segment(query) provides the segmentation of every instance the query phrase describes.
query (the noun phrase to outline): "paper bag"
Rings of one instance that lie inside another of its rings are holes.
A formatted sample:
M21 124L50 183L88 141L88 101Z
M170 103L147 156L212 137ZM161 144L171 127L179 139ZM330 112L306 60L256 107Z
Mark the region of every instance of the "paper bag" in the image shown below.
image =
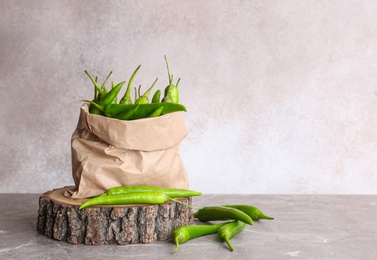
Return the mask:
M109 188L122 185L147 185L171 188L188 189L188 180L186 171L180 157L180 143L188 133L181 112L177 112L153 118L148 118L130 121L120 120L88 113L89 108L88 104L84 104L81 108L80 118L77 127L73 133L71 139L72 161L72 174L75 185L75 190L66 189L65 196L72 198L89 198L103 193Z

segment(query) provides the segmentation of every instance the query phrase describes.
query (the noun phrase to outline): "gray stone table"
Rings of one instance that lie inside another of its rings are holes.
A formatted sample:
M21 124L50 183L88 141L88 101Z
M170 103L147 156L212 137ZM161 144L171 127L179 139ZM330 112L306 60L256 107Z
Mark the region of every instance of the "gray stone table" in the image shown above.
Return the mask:
M0 259L129 259L230 259L339 259L343 260L352 259L377 259L377 196L362 195L358 196L344 195L325 196L321 195L204 195L193 199L193 203L196 207L223 204L250 204L258 207L267 214L276 218L271 221L263 221L255 222L254 226L247 226L244 231L231 240L236 251L230 252L224 243L220 242L216 235L212 235L191 240L181 246L176 253L171 252L174 246L170 241L161 241L150 244L93 246L85 245L74 245L50 239L36 232L36 224L39 194L0 194Z

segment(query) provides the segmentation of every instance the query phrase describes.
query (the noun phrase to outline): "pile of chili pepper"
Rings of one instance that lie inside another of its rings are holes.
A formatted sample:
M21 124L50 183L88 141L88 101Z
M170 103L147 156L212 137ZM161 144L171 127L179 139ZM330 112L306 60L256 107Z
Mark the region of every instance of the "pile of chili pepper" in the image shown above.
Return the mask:
M223 205L219 206L210 206L201 208L192 214L195 218L202 222L215 221L226 221L218 224L193 225L183 226L176 229L172 232L171 239L176 245L172 252L177 251L180 244L184 243L191 239L203 236L217 233L220 239L226 243L230 251L234 251L233 246L229 240L246 228L247 224L252 226L254 220L258 220L265 219L272 220L273 218L264 214L261 210L254 206L248 205Z
M205 222L206 224L182 226L174 230L171 235L171 239L176 245L172 252L177 251L180 244L184 243L191 239L203 236L217 233L220 239L226 243L231 252L235 250L229 240L246 228L246 224L252 226L255 221L263 219L272 220L273 218L264 214L259 208L251 205L230 205L210 206L199 208L192 216L201 222ZM166 188L151 186L119 186L108 189L102 194L86 201L78 208L81 210L87 207L102 205L119 205L142 204L148 204L157 205L164 204L168 202L175 202L183 204L187 206L194 207L175 199L178 198L196 196L200 196L201 192L185 189L180 189ZM221 223L214 224L209 221L220 221Z
M92 82L94 86L94 96L93 100L82 100L90 103L89 110L90 113L123 120L135 120L145 118L156 117L167 114L180 111L187 111L186 107L179 103L179 95L178 86L180 81L180 77L174 85L173 80L173 76L170 72L168 61L165 54L165 60L168 72L169 84L165 87L163 97L160 90L156 90L151 100L149 96L158 79L157 77L150 87L142 94L141 91L141 84L137 90L135 86L135 97L132 101L131 94L131 90L133 81L141 65L138 66L132 74L128 82L127 88L123 96L118 100L118 95L126 81L123 81L118 84L113 83L112 81L110 90L105 86L112 73L111 71L104 81L101 86L98 82L97 77L93 77L87 70L85 72Z

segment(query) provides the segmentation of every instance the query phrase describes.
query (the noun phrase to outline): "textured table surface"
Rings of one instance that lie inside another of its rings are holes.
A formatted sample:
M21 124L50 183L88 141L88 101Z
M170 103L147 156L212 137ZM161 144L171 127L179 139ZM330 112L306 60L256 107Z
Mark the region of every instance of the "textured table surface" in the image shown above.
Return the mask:
M223 259L287 259L377 259L377 196L362 195L358 196L347 195L204 195L193 199L193 205L198 206L204 206L226 204L249 204L257 206L266 214L276 218L271 221L256 221L254 226L247 226L244 231L231 240L236 251L230 252L224 243L220 242L216 235L212 235L191 240L180 246L179 250L175 254L171 252L174 246L170 241L161 241L150 244L93 246L83 245L74 245L50 239L36 232L36 225L39 194L0 194L0 259L128 259Z

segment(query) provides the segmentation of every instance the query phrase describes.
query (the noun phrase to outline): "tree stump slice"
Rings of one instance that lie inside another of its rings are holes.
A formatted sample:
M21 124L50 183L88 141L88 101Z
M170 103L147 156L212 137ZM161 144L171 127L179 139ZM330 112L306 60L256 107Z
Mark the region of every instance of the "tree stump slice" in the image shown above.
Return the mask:
M188 225L193 223L192 208L176 202L171 202L160 205L139 205L95 206L86 208L79 210L80 204L86 200L82 199L71 199L64 196L65 187L49 191L40 196L37 227L38 232L50 238L74 244L101 245L112 244L120 244L151 243L156 241L169 239L173 230L181 226ZM187 204L192 205L192 197L178 199Z

